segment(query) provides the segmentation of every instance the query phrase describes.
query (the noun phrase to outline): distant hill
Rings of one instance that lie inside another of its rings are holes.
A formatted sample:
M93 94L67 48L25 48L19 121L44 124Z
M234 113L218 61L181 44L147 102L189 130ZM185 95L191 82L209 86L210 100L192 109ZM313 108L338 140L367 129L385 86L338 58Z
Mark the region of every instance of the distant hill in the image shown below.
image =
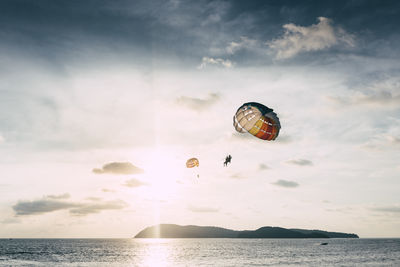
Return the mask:
M277 227L262 227L256 230L237 231L218 227L204 226L197 226L193 225L183 226L172 224L161 224L146 228L138 233L134 238L358 238L357 234L351 234L334 232L330 232L318 230L293 229L289 229Z
M359 238L358 235L354 234L343 233L337 232L330 232L319 230L314 230L296 229L289 229L291 230L307 234L308 233L318 233L326 235L330 238Z
M240 238L328 238L330 237L324 234L311 232L309 233L304 233L297 231L287 229L278 227L263 227L253 231L241 231L237 237Z
M156 237L165 238L236 238L239 232L233 230L216 227L205 226L196 226L192 225L186 226L182 226L171 224L163 224L159 225L148 227L143 230L136 235L135 238L158 238Z

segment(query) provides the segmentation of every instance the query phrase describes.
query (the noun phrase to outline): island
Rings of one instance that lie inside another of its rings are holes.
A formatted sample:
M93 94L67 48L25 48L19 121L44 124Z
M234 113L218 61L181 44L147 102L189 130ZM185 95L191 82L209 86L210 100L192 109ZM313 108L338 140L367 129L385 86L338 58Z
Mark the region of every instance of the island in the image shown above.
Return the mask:
M357 234L350 233L331 232L319 230L293 229L289 229L278 227L272 227L268 226L262 227L256 230L246 230L240 231L210 226L200 226L190 225L184 226L173 224L160 224L158 225L150 226L139 232L134 238L359 238Z

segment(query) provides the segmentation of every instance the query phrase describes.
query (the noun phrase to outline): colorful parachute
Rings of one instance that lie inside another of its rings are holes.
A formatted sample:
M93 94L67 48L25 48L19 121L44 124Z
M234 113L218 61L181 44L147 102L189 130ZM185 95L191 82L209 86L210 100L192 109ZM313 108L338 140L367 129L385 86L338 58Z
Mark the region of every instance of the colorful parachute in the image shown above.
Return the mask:
M187 160L186 165L187 168L199 167L199 160L196 158L191 158Z
M254 102L250 102L242 105L237 111L233 118L233 124L236 130L241 133L248 132L253 135L261 139L270 141L275 139L278 135L281 127L277 114L273 112L273 110L259 103Z

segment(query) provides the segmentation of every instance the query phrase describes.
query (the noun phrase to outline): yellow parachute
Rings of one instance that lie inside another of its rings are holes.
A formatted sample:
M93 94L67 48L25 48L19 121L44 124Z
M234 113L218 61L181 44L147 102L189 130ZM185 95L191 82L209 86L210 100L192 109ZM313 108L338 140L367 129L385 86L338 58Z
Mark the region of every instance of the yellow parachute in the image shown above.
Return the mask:
M187 160L186 165L187 168L199 167L199 160L196 158L191 158Z
M254 102L250 102L242 105L237 111L233 118L233 124L236 130L241 133L248 132L254 136L261 139L270 141L271 140L275 140L279 133L281 127L279 119L276 113L273 112L273 110L259 103Z

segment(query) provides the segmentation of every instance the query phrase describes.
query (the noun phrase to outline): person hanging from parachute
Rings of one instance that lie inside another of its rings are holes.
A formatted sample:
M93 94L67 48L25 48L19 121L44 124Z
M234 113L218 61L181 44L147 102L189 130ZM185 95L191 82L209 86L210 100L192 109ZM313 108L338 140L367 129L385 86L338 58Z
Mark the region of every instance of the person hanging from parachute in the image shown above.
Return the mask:
M232 156L230 155L228 155L225 159L224 163L223 163L225 167L229 164L227 163L231 163Z

